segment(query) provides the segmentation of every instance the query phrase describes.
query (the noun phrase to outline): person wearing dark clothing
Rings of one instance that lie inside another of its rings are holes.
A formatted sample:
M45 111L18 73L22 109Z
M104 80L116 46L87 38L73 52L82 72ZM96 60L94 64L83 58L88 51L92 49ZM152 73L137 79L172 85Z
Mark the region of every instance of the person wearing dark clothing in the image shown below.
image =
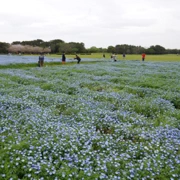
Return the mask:
M77 59L77 64L79 64L81 60L81 59L76 53L76 57L73 59Z
M64 65L66 61L66 57L64 52L62 55L62 62Z
M123 53L123 59L125 59L126 55L127 54Z
M43 67L44 63L44 55L41 53L39 57L39 62L38 60L39 67Z

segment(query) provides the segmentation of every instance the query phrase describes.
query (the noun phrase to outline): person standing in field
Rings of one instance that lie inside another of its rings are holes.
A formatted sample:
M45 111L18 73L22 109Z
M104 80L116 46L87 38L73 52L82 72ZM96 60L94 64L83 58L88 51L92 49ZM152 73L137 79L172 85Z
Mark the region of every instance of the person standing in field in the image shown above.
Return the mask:
M66 60L65 52L63 52L62 57L62 64L65 64Z
M77 59L77 64L79 64L81 60L81 59L77 54L74 56L77 56L73 59Z
M146 54L144 52L142 55L142 61L146 60L145 59Z
M39 62L38 60L39 67L43 67L44 65L44 56L42 52L39 57Z
M126 55L124 52L122 56L123 56L123 59L125 59Z
M115 63L117 60L116 58L117 58L116 54L113 54L112 57Z

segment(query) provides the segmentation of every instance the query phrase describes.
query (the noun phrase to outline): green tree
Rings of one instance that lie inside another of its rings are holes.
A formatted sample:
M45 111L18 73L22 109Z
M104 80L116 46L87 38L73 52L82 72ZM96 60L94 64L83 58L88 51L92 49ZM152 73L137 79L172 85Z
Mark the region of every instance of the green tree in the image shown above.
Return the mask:
M97 47L93 46L89 48L89 52L92 53L97 53L99 50Z
M115 53L115 47L113 46L108 46L107 51L109 53Z
M159 45L156 45L155 48L156 54L165 54L166 53L166 49L163 47Z
M64 41L59 39L54 39L56 40L52 40L48 43L50 43L51 52L54 53L59 53L60 52L62 47L65 42Z
M38 40L26 41L22 41L21 44L24 45L37 46L41 46L41 45L44 41L40 39L36 39Z
M67 43L69 44L71 48L71 52L69 53L84 53L86 50L84 46L84 43L70 42L71 43Z
M166 49L163 47L159 45L154 45L156 46L150 46L151 52L153 52L152 49L154 50L154 54L165 54L166 53ZM149 49L147 52L148 54Z
M156 54L155 50L153 49L155 48L150 47L152 48L149 48L145 51L147 55L148 54Z
M0 42L0 52L1 54L5 54L9 52L8 51L9 44L4 42Z
M13 45L21 44L21 41L16 41L12 42L12 46Z

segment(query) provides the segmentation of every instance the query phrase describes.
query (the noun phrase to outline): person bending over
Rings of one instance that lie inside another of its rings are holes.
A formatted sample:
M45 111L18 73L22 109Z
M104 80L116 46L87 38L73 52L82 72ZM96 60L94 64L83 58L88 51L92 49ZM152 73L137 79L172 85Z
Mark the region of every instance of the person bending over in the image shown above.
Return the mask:
M81 59L77 54L74 56L77 56L73 59L77 59L77 64L79 64L81 60Z

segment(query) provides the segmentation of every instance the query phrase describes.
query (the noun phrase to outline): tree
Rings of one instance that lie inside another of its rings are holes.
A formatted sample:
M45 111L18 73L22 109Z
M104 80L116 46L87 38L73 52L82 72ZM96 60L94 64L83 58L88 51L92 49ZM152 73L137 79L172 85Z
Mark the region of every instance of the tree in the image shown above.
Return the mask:
M46 48L44 48L43 51L45 53L50 53L51 51L52 50L48 47Z
M4 43L0 42L0 53L5 53L9 52L16 53L37 53L42 52L47 53L51 52L52 53L61 53L64 51L67 53L99 53L106 53L104 52L122 54L124 53L129 54L141 54L144 52L148 54L168 54L166 53L175 54L179 54L180 50L178 49L166 49L163 47L159 45L153 45L146 49L146 48L139 46L130 45L126 44L119 44L115 46L108 46L108 48L105 48L93 46L91 48L87 49L86 50L85 46L83 42L71 42L67 43L60 39L56 39L48 41L44 41L41 39L35 39L37 40L27 41L14 41L11 45L7 43Z
M176 49L166 49L166 53L169 54L179 54L180 52L180 50Z
M165 54L166 53L166 49L163 47L159 45L156 45L155 48L156 54Z
M112 46L108 46L107 51L109 53L115 53L115 47Z
M154 49L155 48L149 48L145 51L147 55L148 54L155 54L156 53Z
M124 47L121 45L116 45L115 48L115 52L118 54L122 54L124 51Z
M9 46L9 44L8 43L0 42L0 53L3 54L8 53L8 50L7 50Z
M80 42L82 43L77 43L76 41L75 45L75 49L76 47L78 49L77 53L82 53L86 52L85 46L84 43Z
M33 46L27 45L24 46L25 52L26 53L30 54L33 53Z
M33 47L32 51L33 49L33 53L38 54L42 53L43 52L43 48L38 46L34 46L36 47Z
M44 43L44 41L40 39L36 39L38 40L26 41L22 41L21 44L24 45L38 46L42 46L40 45Z
M159 45L155 45L157 46L150 46L149 51L148 49L147 53L150 52L148 51L153 52L153 54L165 54L166 53L166 49L163 47Z
M10 45L7 50L8 50L9 53L16 53L16 54L24 52L24 50L25 50L23 45L19 44L14 44L16 45Z
M141 54L147 51L146 50L144 47L138 46L137 49L137 54Z
M56 40L51 40L50 43L51 52L54 53L59 53L62 47L62 46L65 42L64 41L59 39L54 39Z
M21 44L21 41L16 41L12 42L12 46L13 45Z
M98 52L98 48L94 46L93 45L90 49L89 47L89 52L92 53L97 53Z

